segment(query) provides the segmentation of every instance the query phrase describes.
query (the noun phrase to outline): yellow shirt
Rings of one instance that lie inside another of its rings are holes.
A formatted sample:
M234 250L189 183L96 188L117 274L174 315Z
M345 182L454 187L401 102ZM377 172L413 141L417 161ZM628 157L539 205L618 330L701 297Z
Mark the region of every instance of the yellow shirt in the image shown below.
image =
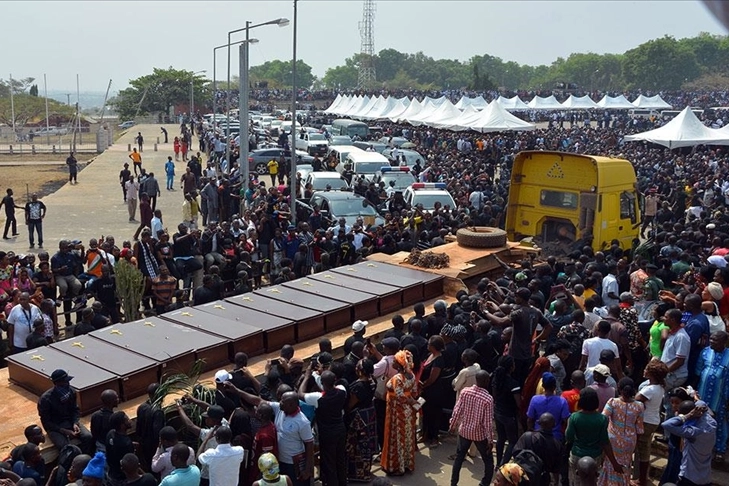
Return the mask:
M266 165L268 166L269 174L274 175L278 173L279 164L278 163L275 159L273 159Z

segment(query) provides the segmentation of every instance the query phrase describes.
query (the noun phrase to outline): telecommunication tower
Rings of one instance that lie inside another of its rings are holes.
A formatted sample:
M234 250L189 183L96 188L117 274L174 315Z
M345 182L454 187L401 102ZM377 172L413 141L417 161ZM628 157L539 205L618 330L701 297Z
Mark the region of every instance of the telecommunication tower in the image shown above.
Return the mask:
M374 63L374 20L376 8L374 0L364 0L363 13L363 18L359 25L361 40L361 46L360 61L358 75L358 89L364 89L372 86L376 79L376 73Z

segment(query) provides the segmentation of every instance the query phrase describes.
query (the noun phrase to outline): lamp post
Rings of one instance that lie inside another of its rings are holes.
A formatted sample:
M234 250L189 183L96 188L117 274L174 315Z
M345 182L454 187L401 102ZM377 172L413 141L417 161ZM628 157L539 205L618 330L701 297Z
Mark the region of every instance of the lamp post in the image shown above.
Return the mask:
M238 41L233 43L221 45L214 48L213 49L213 111L214 115L216 113L217 97L216 99L217 87L217 50L228 47L234 45L240 44L246 41ZM227 85L226 90L228 90L231 88Z
M292 223L296 224L296 217L297 213L296 202L297 197L296 190L296 183L297 163L295 146L296 136L296 114L297 92L296 66L297 60L297 0L293 0L293 49L292 72L292 105L291 114L292 112L291 139L292 144L291 149L291 157L289 177L290 193L290 211Z
M245 31L246 33L246 41L250 40L248 36L250 30L259 27L269 25L277 25L280 27L288 26L289 20L285 18L279 18L270 21L252 25L247 21L245 27L228 32L227 55L228 59L227 66L227 79L228 87L230 87L230 73L231 63L230 56L231 36L232 34ZM226 160L230 161L230 100L229 96L226 96L226 120L227 124L226 129ZM239 125L241 122L241 116L239 113ZM247 188L247 181L245 181L246 186ZM247 160L245 162L247 165Z
M249 144L248 140L249 134L249 120L248 116L249 108L249 45L259 42L258 40L250 38L246 34L246 40L241 42L239 48L239 123L240 128L239 137L239 145L240 156L239 160L241 175L245 185L244 190L246 190L250 179L248 159L249 153Z
M195 75L199 74L206 73L206 70L200 70L202 71L193 72L191 75L190 86L190 114L191 120L194 120L194 79Z

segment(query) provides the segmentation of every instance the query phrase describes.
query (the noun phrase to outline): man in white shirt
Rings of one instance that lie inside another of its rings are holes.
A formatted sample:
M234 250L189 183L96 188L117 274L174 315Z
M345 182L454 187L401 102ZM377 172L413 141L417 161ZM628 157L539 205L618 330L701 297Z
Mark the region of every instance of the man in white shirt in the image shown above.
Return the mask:
M596 337L587 339L583 342L582 349L582 356L580 366L580 370L584 371L588 368L593 368L600 363L600 356L602 351L606 349L611 350L616 357L620 355L617 345L608 338L611 328L610 322L601 319L595 327ZM619 363L617 369L621 369Z
M159 434L160 440L160 444L153 457L151 468L152 472L159 474L161 480L163 479L173 471L175 467L172 463L171 457L173 448L178 444L177 430L170 426L166 426L161 429ZM195 452L188 445L189 455L187 462L188 466L195 464Z
M21 352L27 350L26 338L33 332L33 324L36 319L44 320L39 308L30 302L30 296L28 292L21 292L19 299L19 304L14 307L10 312L7 318L8 328L8 341L11 353Z
M219 426L215 432L215 439L218 445L213 449L209 449L201 453L198 458L201 464L208 467L209 475L209 482L210 486L238 486L240 469L240 464L244 461L245 451L242 446L231 446L232 432L230 428L226 426Z
M157 209L154 211L154 215L151 221L151 227L152 239L158 242L159 240L159 232L164 230L162 219L162 214L161 210Z
M611 305L619 305L619 288L616 276L617 274L617 265L614 263L608 263L608 274L603 278L602 285L602 298L604 307L608 307Z

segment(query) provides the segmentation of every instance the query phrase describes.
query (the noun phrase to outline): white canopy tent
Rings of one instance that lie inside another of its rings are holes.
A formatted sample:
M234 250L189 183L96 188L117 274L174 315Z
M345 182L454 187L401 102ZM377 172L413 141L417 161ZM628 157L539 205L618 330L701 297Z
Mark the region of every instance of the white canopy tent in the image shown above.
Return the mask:
M581 97L577 97L571 94L562 104L563 107L568 110L579 110L594 109L599 107L590 97L586 95Z
M406 98L403 98L394 100L394 104L389 111L384 111L380 113L377 119L386 120L388 119L392 121L396 120L399 116L403 114L410 104L410 100Z
M337 94L336 98L333 101L329 107L323 112L327 113L335 113L336 107L341 103L344 98L341 94Z
M634 106L634 108L651 109L670 109L673 107L664 101L659 94L651 97L646 97L640 94L632 103Z
M406 109L401 113L397 115L387 116L391 121L401 123L419 114L423 110L423 105L414 97Z
M485 109L480 112L478 117L467 125L457 126L450 128L456 130L472 130L484 133L488 132L509 131L519 131L534 130L537 126L520 119L507 111L498 102L491 102Z
M338 115L345 115L351 111L356 105L360 104L362 100L361 96L357 95L345 100L338 106L335 112Z
M597 104L599 108L608 109L632 109L636 107L631 102L626 99L624 95L620 95L616 97L610 97L606 95L600 100Z
M387 104L386 98L380 95L376 98L371 99L369 104L364 108L360 111L357 117L361 119L366 120L371 119L371 113L375 113L382 109L383 106Z
M479 118L481 111L480 111L471 105L465 108L457 117L434 124L434 127L451 130L464 130L464 128L460 128L469 126Z
M700 145L729 145L729 132L724 132L706 127L696 116L688 106L664 126L642 133L626 136L623 140L627 142L640 141L646 141L664 146L670 149Z
M484 109L489 103L480 95L475 98L470 98L463 96L455 105L456 108L463 110L468 107L471 106L478 110Z
M541 110L563 110L564 108L556 99L553 94L546 98L537 96L535 96L528 104L528 109Z
M413 119L408 121L417 126L416 123L431 126L435 126L442 121L455 119L461 115L461 111L452 104L449 100L446 100L436 107L432 105L431 111L424 115L423 112Z
M404 106L394 97L387 97L382 100L379 104L371 109L363 118L369 120L375 120L383 118L383 115L392 112L395 108Z
M528 110L529 106L525 103L517 96L510 98L506 98L500 95L495 101L501 105L505 110L509 111L513 111Z

